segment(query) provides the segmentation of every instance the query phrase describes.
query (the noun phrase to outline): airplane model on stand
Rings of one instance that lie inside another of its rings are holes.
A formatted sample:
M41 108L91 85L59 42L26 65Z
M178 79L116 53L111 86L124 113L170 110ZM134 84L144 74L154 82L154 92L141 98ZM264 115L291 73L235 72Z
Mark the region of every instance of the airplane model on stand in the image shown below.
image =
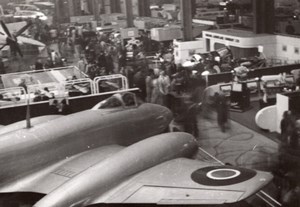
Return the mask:
M134 95L129 93L115 95L97 105L91 109L65 116L59 115L50 115L31 119L32 128L25 128L25 120L0 128L0 205L9 206L30 193L37 195L30 205L37 207L61 207L90 206L96 204L220 204L237 202L251 196L271 181L272 177L270 173L228 166L221 166L192 159L198 149L197 143L192 135L180 132L163 133L172 119L170 110L162 106L148 103L136 104Z
M1 44L0 50L2 50L5 46L9 46L11 51L11 53L16 55L19 54L22 58L23 56L23 54L20 48L20 45L18 44L24 44L22 43L34 45L41 47L43 47L46 45L36 40L22 36L21 35L32 25L31 21L28 21L26 25L18 30L15 34L12 34L5 24L1 19L0 22L1 26L0 29L0 46Z

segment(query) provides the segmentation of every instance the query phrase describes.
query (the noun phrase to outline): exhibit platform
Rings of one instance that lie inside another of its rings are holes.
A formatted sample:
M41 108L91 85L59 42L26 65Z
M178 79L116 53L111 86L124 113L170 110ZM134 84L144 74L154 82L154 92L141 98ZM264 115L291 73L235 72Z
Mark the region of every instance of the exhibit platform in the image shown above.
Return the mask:
M27 86L28 85L42 84L53 83L59 83L64 82L69 79L70 80L73 78L79 79L86 78L87 76L75 67L71 66L70 67L54 68L55 69L39 70L14 73L1 74L1 78L3 85L3 87L6 88L18 87L22 81L25 81Z

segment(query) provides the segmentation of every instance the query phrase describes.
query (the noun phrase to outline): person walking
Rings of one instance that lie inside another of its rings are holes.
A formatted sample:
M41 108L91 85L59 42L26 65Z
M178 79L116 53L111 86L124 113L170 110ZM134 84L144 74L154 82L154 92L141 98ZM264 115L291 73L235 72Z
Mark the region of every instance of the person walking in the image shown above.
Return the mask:
M80 58L80 59L77 64L79 70L84 73L86 72L87 61L84 56L85 55L81 55Z
M288 144L290 141L290 139L294 129L295 121L291 112L292 111L286 111L283 113L283 117L280 123L281 133L281 139L282 143Z
M215 97L215 101L217 113L218 126L219 125L223 133L224 132L226 131L226 124L228 120L228 106L226 98L223 94L220 94L216 92L214 96Z
M299 150L300 140L300 119L297 119L295 122L295 126L293 127L293 131L290 137L290 139L289 144L291 148Z
M166 71L161 71L159 76L158 79L158 84L159 90L162 96L163 101L163 105L166 106L170 105L169 104L167 98L168 95L170 91L170 87L171 83L169 76L164 72Z
M159 80L158 79L160 71L159 69L154 69L154 77L152 81L152 87L153 85L151 99L151 103L162 105L163 105L163 94L161 93Z
M0 57L0 74L5 74L5 72L6 74L5 67L2 57Z
M133 82L134 86L135 87L139 88L140 93L139 94L139 98L140 96L141 100L145 101L147 95L146 90L146 80L145 82L146 77L146 73L144 69L140 68L138 68L138 70L135 74L133 78Z
M35 64L35 70L40 70L44 69L44 66L41 59L40 58L38 59L37 60Z
M147 103L151 102L151 98L153 87L154 72L153 69L149 69L148 74L146 77L145 81L146 89L146 102L149 102Z

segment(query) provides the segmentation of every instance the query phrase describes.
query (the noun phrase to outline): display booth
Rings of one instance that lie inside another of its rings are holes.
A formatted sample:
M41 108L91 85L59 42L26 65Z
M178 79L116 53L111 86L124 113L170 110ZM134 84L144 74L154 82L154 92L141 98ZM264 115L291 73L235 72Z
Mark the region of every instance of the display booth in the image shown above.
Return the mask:
M300 91L295 91L293 92L287 92L280 94L281 93L276 94L276 105L266 107L257 112L255 119L256 124L261 128L272 132L275 131L279 133L281 132L280 125L283 115L284 111L290 111L297 116L300 115L300 106L299 108L300 100Z
M220 92L221 90L226 98L230 98L231 93L232 89L232 83L228 84L220 85Z
M261 78L260 87L265 97L265 102L261 101L260 108L276 104L276 99L277 99L276 95L279 94L291 91L294 91L296 87L295 83L295 79L293 75L284 75L278 74L280 75L276 75L264 76Z
M232 85L232 90L230 96L230 101L231 103L230 110L234 111L243 112L249 109L250 109L250 91L247 85L247 81L242 81L240 82L233 82Z
M243 112L248 110L251 109L250 100L251 94L254 94L260 97L260 90L259 79L251 79L253 80L242 81L232 82L224 84L220 84L219 87L219 91L223 93L225 97L229 98L230 104L230 110L232 111Z

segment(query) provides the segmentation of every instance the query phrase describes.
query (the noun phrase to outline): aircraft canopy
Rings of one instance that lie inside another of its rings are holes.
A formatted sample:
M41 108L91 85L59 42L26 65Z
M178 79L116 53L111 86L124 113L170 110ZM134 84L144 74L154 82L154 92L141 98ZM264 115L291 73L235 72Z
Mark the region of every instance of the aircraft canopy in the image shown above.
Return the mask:
M108 98L102 101L93 107L92 110L103 109L110 109L122 107L130 107L139 105L137 103L136 97L134 93L126 92L124 93L119 93L115 94Z

